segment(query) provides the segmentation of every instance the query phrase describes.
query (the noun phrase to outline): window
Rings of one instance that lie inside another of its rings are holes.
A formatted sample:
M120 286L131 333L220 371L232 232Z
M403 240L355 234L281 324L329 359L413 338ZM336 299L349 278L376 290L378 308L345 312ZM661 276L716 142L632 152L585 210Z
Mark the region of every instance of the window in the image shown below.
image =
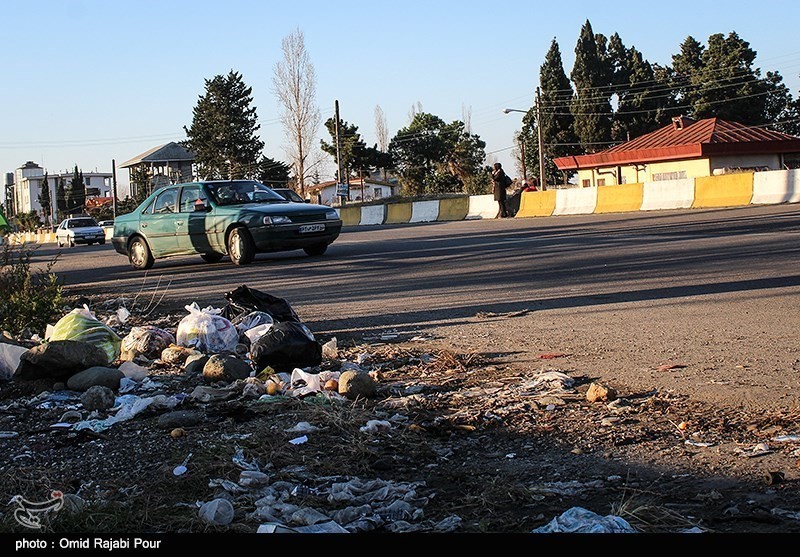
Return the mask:
M168 189L160 194L155 201L154 209L154 213L160 214L171 213L176 213L177 195L177 189Z
M197 200L202 200L204 206L207 202L205 195L201 193L199 186L192 186L190 187L183 187L181 193L180 212L185 213L194 211L195 204Z
M588 179L583 179L582 182L582 187L590 187L591 185L591 181Z
M606 179L598 179L597 182L598 187L605 186Z
M653 173L652 177L652 181L676 180L681 179L687 179L687 171L674 171L672 172Z
M375 188L374 193L374 198L379 199L377 198L382 198L383 194L383 190L380 188Z

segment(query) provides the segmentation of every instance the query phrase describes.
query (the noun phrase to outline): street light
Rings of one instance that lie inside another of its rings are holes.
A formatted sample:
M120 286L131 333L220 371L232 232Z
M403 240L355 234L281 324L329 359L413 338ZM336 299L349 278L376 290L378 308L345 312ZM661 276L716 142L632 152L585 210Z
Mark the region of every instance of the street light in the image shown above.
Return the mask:
M545 191L544 168L543 140L541 123L540 100L540 90L537 86L536 95L536 117L538 136L539 164L539 175L540 191ZM527 114L527 110L508 108L504 108L503 113L507 114L511 112L519 112ZM523 160L523 173L525 176L525 167L524 142L522 142L523 148L522 158Z

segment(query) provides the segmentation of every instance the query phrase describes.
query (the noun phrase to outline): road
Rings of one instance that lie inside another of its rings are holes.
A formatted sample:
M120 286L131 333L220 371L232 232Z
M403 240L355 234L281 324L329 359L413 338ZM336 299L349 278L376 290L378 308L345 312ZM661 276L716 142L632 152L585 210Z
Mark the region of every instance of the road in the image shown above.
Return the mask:
M519 365L538 364L535 353L555 349L575 355L575 361L597 376L644 382L665 379L653 376L652 365L681 358L723 382L732 369L746 377L731 384L740 404L779 404L797 395L795 382L787 383L787 373L797 366L798 295L800 281L800 206L783 205L741 208L450 222L347 229L322 258L309 258L301 252L259 255L251 266L236 267L227 260L209 265L196 256L159 260L147 274L135 270L110 245L57 249L49 244L37 250L34 261L45 261L62 252L55 269L71 293L125 297L130 302L139 292L138 306L163 296L162 307L178 307L196 301L201 305L224 306L224 293L244 284L287 299L319 338L354 338L387 330L428 334L454 349L479 351ZM701 390L679 371L670 374L666 384L712 398L721 397L716 386ZM495 319L491 315L523 311L527 314L511 319Z

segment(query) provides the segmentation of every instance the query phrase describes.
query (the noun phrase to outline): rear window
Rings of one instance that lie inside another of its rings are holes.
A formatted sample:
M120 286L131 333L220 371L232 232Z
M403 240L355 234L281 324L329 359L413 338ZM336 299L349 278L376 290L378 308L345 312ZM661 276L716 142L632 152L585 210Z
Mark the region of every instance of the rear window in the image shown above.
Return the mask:
M99 226L94 219L89 218L84 218L80 219L72 219L68 222L67 227L70 228L95 227Z

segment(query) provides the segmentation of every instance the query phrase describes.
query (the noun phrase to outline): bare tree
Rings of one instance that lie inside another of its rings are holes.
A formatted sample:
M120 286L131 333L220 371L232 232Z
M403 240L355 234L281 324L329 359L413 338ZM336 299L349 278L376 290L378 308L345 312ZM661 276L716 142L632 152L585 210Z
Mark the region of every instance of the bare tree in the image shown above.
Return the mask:
M376 136L379 150L384 153L388 151L389 139L389 135L386 116L380 105L376 105L374 113L375 117L375 124Z
M408 114L409 123L413 122L416 115L423 112L423 107L421 102L417 100L416 104L412 104Z
M462 104L462 120L465 126L464 129L467 134L472 134L471 123L472 108Z
M281 118L289 145L286 150L288 158L295 171L295 178L301 194L305 197L305 181L311 170L312 152L316 134L320 124L320 113L316 103L316 83L314 67L305 48L303 32L299 28L282 40L283 59L275 65L273 80L274 90L284 109Z

